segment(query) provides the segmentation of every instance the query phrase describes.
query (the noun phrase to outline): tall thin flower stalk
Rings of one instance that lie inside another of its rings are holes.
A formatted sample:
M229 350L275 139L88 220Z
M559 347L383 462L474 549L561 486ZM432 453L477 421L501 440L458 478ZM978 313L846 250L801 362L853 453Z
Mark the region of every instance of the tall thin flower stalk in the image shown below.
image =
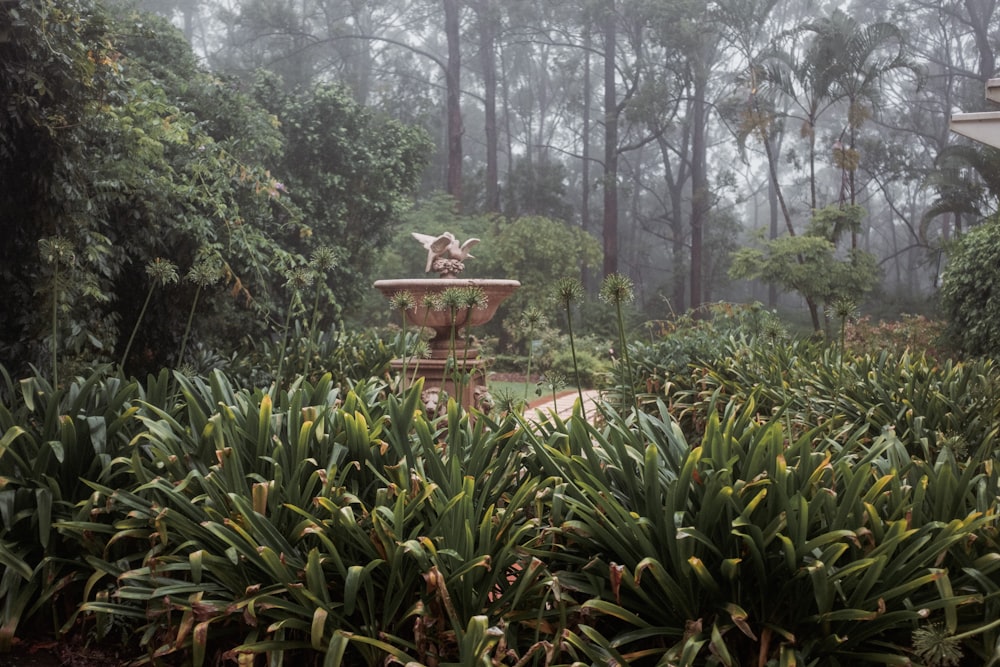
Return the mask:
M185 278L196 285L196 290L188 316L177 361L179 365L183 363L186 348L192 326L194 315L196 311L200 295L204 288L215 283L221 278L222 272L221 268L216 257L210 256L203 256L193 264Z
M521 327L527 329L528 352L527 357L527 366L526 379L524 389L524 403L527 404L528 400L528 386L531 381L531 374L534 348L533 343L534 333L537 327L544 326L546 320L544 314L536 306L529 306L522 314L520 321Z
M390 306L401 314L401 344L402 350L401 354L402 364L402 381L401 390L405 390L409 382L407 371L408 357L410 352L408 348L407 329L408 318L405 311L412 309L416 306L416 301L412 293L408 291L401 291L395 293L390 299Z
M584 403L577 358L572 322L572 307L575 302L582 299L584 292L581 282L574 278L563 278L558 281L556 287L557 298L562 305L565 312L573 362L576 386L581 407L583 410Z
M51 340L52 375L52 388L58 388L58 331L59 309L63 278L60 270L63 265L70 266L75 260L75 255L70 241L64 237L54 236L40 239L38 243L41 259L53 266L52 293Z
M488 304L488 298L484 290L477 286L467 286L463 291L464 300L463 305L466 314L464 330L465 337L462 367L462 386L459 391L464 395L464 389L467 382L471 384L473 376L468 367L469 350L472 344L471 322L473 309L485 309Z
M158 287L163 287L169 284L179 282L179 277L176 264L162 258L157 258L147 264L145 271L150 280L150 284L144 302L121 358L120 367L124 368L135 338L147 311L154 290Z
M553 411L556 411L556 405L559 388L560 389L566 385L566 379L562 374L557 371L550 371L547 375L545 379L551 393L553 405ZM582 400L581 398L581 410L582 408Z
M443 306L440 299L440 295L435 293L427 293L423 297L420 305L424 308L424 312L420 327L420 333L425 329L431 311L441 310ZM420 360L430 352L422 338L420 343L423 343L423 351L421 351L421 345L418 344L414 354L415 358L415 363L413 371L414 381L419 373Z
M624 399L628 400L633 407L637 407L637 401L633 374L629 357L625 331L625 324L622 306L623 303L630 303L634 298L634 285L631 279L619 273L613 273L604 278L600 291L600 297L604 302L614 305L616 312L619 342L623 363L622 382L626 388Z
M316 277L313 306L310 321L308 343L303 368L303 375L308 376L313 355L314 349L318 348L318 337L319 306L321 294L326 283L326 279L329 272L339 264L339 254L336 249L328 246L323 246L313 251L310 266Z
M275 389L280 388L283 378L284 361L287 354L288 339L292 318L297 306L302 308L301 292L311 284L314 277L313 272L306 267L298 267L288 273L285 285L292 292L285 318L281 343L279 350L279 361L275 376Z
M445 370L451 373L453 384L455 385L459 407L462 408L464 383L461 375L465 368L458 369L456 330L459 312L466 308L467 297L465 289L461 287L447 288L440 294L440 302L442 307L448 311L450 328L449 347L449 354Z
M852 298L842 296L837 298L833 303L828 313L837 319L839 325L838 356L838 366L837 393L836 400L839 400L842 393L843 385L843 375L846 340L846 326L848 321L856 316L857 304Z

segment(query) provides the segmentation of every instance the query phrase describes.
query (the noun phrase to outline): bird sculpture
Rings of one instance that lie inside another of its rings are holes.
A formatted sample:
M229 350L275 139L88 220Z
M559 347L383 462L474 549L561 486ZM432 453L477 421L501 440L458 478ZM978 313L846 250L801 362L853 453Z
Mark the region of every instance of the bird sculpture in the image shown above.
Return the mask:
M439 236L432 236L413 232L412 237L419 241L428 252L425 272L431 272L434 260L444 255L448 248L455 238L449 231Z
M474 258L470 251L472 247L479 243L479 238L471 238L460 244L452 233L446 232L438 236L425 235L413 232L411 236L421 243L428 253L425 272L438 271L444 277L457 274L464 269L463 261L468 258Z

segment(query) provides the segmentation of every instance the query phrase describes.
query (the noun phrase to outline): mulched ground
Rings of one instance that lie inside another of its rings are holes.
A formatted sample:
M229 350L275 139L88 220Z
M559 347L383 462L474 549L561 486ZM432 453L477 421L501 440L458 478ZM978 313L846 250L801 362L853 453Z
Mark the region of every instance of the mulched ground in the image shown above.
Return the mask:
M77 642L64 642L23 640L16 641L11 652L0 655L0 667L124 667L129 661L112 649L108 649L97 646L86 646Z

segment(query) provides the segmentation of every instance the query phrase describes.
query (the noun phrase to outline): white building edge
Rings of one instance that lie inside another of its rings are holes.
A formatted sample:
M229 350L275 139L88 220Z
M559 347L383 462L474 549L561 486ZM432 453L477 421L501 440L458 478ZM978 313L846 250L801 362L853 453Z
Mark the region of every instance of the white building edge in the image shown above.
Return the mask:
M950 130L956 133L993 147L1000 148L1000 111L993 111L989 112L957 113L951 115ZM1000 77L987 80L985 95L988 100L1000 103Z

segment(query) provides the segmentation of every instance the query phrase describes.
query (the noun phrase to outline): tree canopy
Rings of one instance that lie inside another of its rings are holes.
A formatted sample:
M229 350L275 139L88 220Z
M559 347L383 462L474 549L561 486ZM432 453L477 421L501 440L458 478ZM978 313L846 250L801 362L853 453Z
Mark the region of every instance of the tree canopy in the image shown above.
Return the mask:
M951 112L988 109L982 87L996 72L998 3L989 0L824 5L793 0L724 0L710 5L642 0L586 1L579 12L562 12L560 3L312 0L280 5L252 0L139 1L183 29L133 9L107 9L91 0L0 2L0 95L0 166L9 176L0 187L11 239L3 250L2 358L43 364L54 350L82 359L116 359L143 318L127 362L138 370L178 359L162 340L191 338L190 350L230 350L243 338L263 340L290 311L289 273L307 266L317 249L332 248L337 259L321 286L325 318L358 304L375 273L384 277L395 255L383 251L409 203L449 190L460 212L515 224L518 217L545 217L601 240L601 263L581 276L593 294L602 273L623 272L633 278L646 318L657 319L717 300L761 300L789 310L807 306L817 327L823 294L863 291L876 311L879 297L927 313L953 239L992 215L997 205L996 152L964 143L947 130ZM733 258L737 266L787 246L810 245L782 267L795 273L829 233L815 229L817 211L851 211L863 206L830 256L839 286L797 288L774 271L726 271L734 246L757 247ZM176 264L180 280L161 285L147 275L158 258ZM189 332L184 318L159 315L192 311L202 311Z
M138 370L181 361L175 342L187 336L185 318L174 315L192 310L201 287L207 287L191 339L227 355L244 336L263 336L289 303L284 285L290 272L307 264L311 251L324 245L339 249L341 279L329 284L330 303L345 305L358 297L358 285L420 176L427 147L423 133L374 114L329 85L311 87L294 95L270 96L266 76L253 88L200 68L183 36L162 19L121 10L113 12L87 0L47 0L2 7L12 26L0 60L0 97L8 101L0 111L0 171L11 176L0 184L0 208L8 219L9 239L3 246L3 312L17 314L0 324L0 361L10 366L46 362L54 354L85 363L113 359L136 324L151 279L145 269L160 258L177 265L185 279L156 289L128 364Z

